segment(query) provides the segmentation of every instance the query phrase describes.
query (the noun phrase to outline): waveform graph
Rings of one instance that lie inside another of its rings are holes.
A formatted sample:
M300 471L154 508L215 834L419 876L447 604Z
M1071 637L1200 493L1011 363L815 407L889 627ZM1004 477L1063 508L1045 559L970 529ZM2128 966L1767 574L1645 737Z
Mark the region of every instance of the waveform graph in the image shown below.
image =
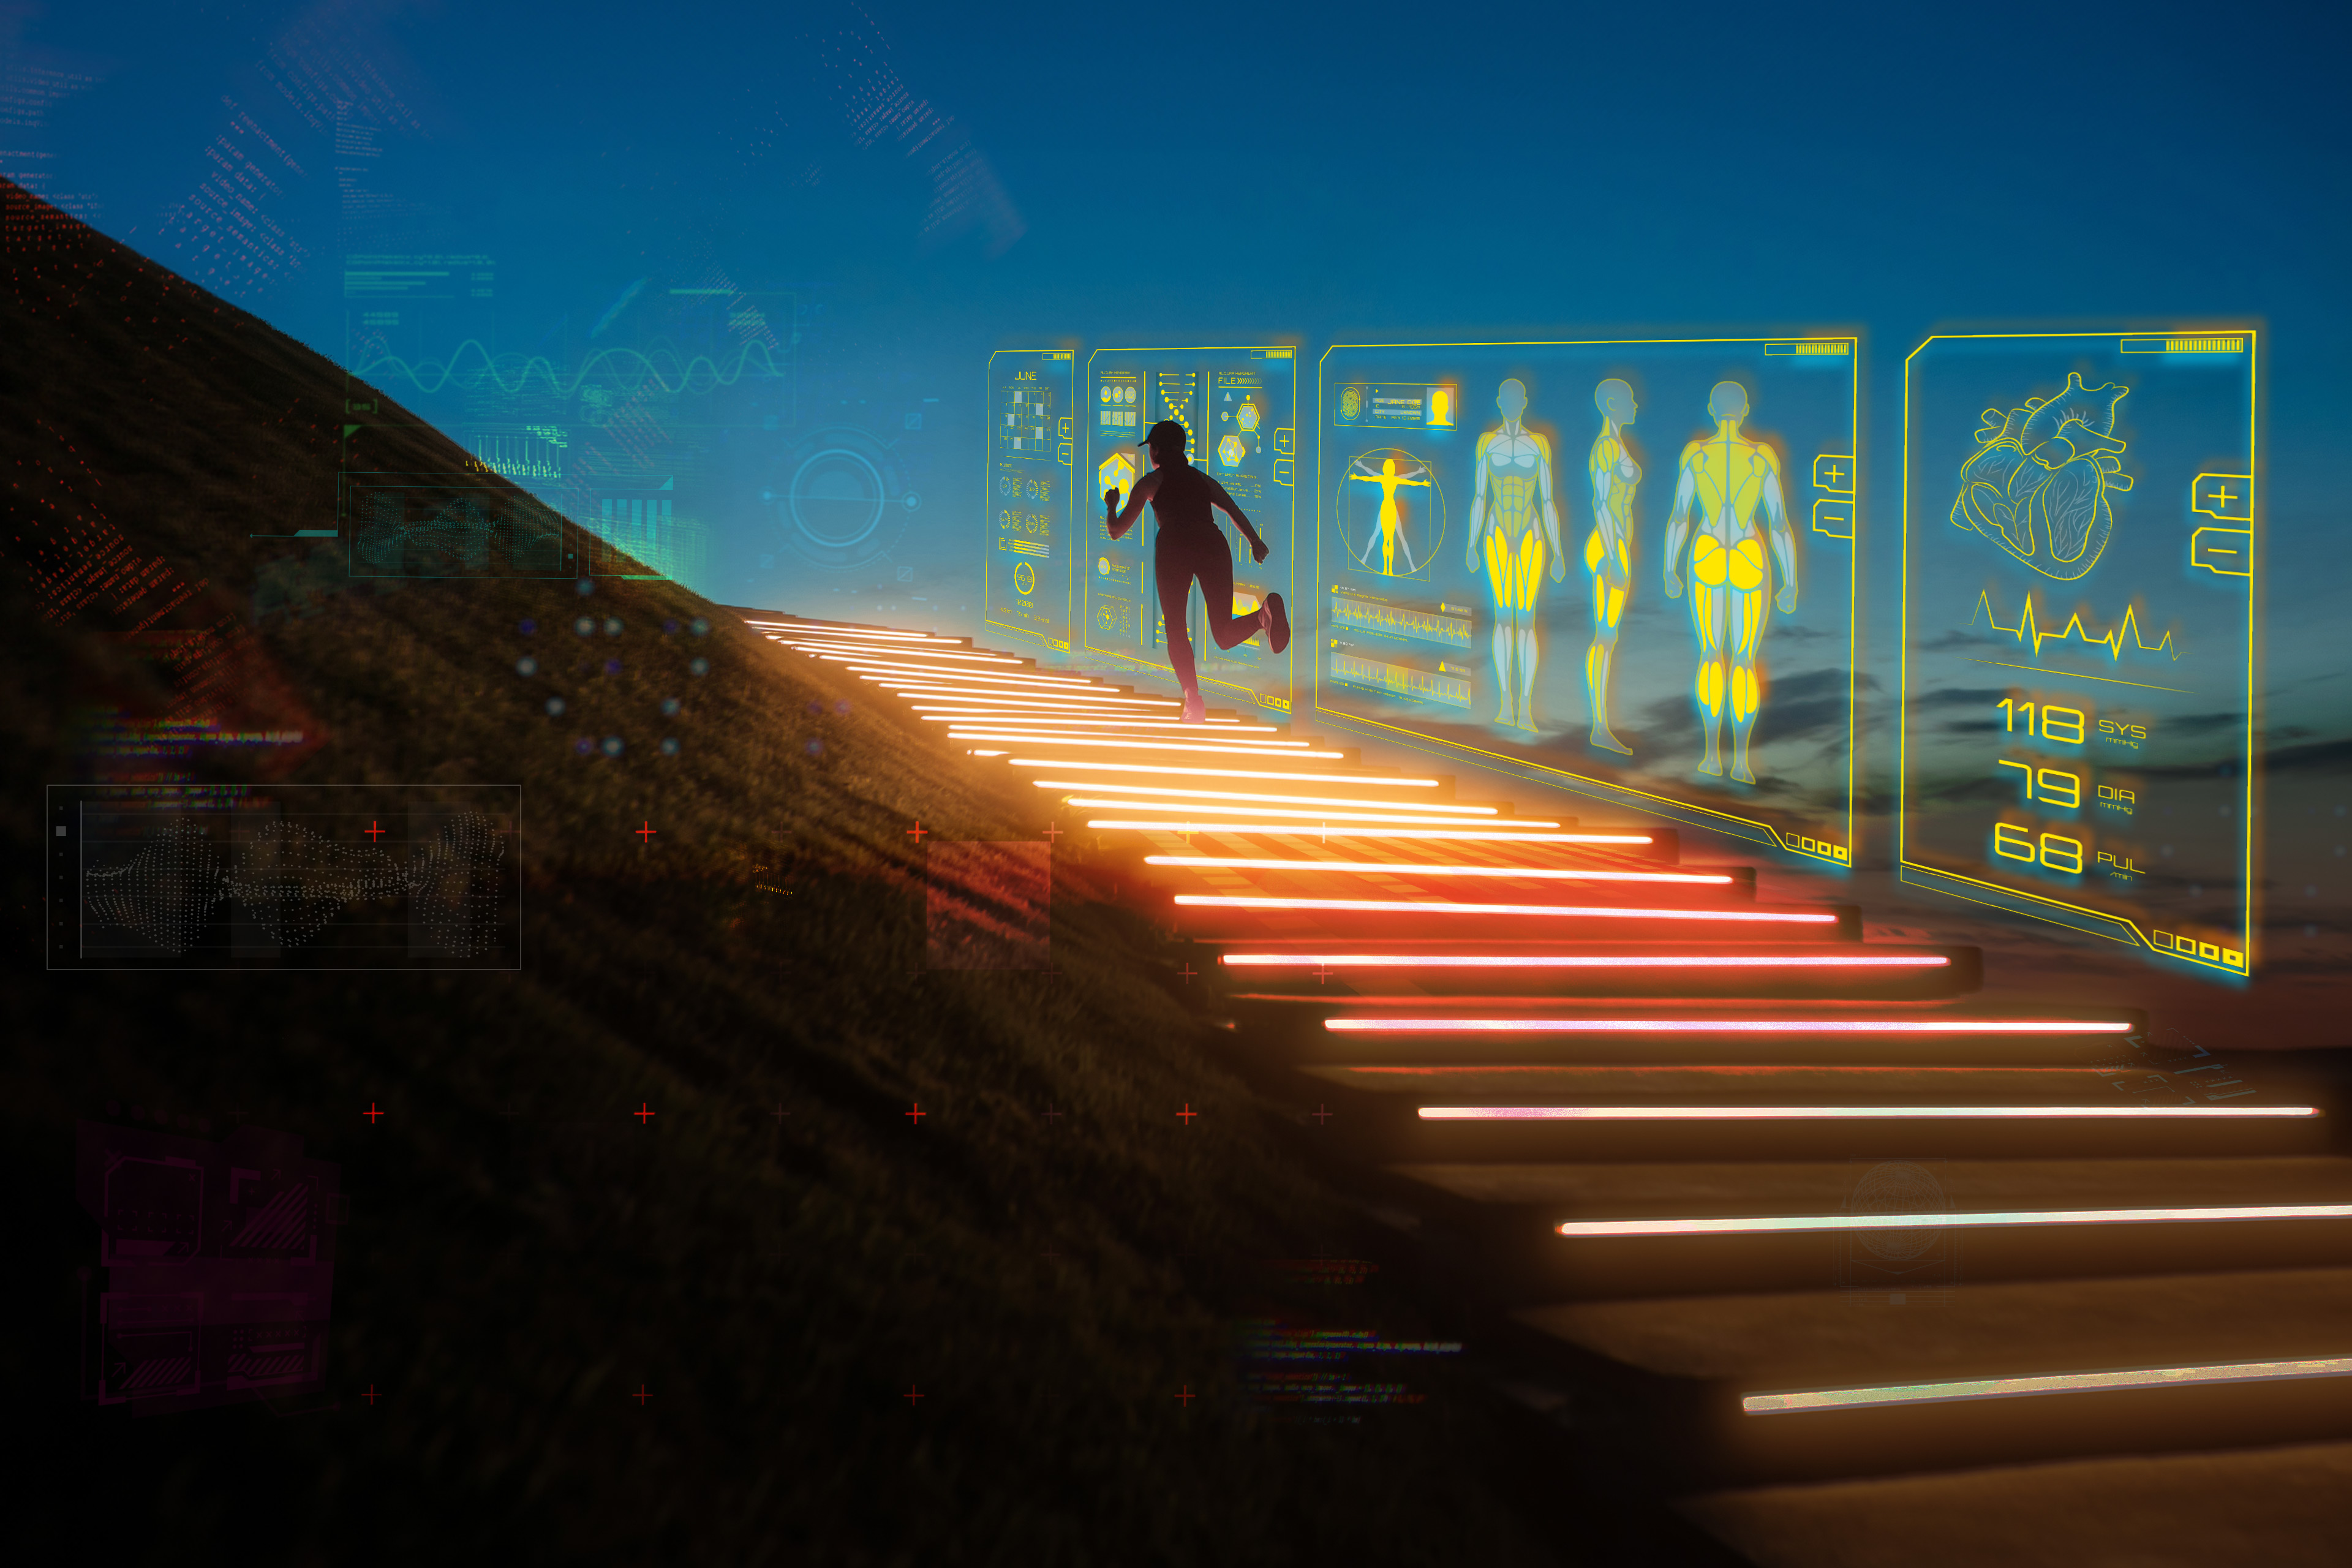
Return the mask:
M519 786L166 786L53 785L48 801L48 957L51 969L424 970L520 968L520 895L515 850L520 807Z

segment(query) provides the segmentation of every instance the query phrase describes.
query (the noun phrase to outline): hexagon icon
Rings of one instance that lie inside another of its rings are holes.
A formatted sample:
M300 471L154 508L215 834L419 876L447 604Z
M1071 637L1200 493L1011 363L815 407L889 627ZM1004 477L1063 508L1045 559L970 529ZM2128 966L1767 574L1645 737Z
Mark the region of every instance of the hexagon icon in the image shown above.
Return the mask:
M1098 466L1097 476L1098 485L1105 489L1118 489L1123 495L1132 487L1137 476L1136 464L1131 455L1125 451L1116 451Z
M1239 467L1246 453L1246 447L1239 436L1228 434L1220 440L1217 450L1221 465L1229 468Z
M1244 433L1254 432L1259 427L1260 415L1257 405L1253 402L1244 402L1236 412L1235 418L1239 428Z

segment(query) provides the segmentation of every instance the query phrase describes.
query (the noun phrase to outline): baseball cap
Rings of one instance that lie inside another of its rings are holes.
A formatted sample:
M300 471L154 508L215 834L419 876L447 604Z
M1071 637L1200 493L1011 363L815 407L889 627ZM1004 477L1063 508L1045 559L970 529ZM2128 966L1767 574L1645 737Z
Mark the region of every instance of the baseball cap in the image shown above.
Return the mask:
M1148 447L1156 449L1171 445L1181 451L1188 447L1189 437L1184 426L1173 420L1162 420L1154 425L1143 438L1135 444L1139 447Z

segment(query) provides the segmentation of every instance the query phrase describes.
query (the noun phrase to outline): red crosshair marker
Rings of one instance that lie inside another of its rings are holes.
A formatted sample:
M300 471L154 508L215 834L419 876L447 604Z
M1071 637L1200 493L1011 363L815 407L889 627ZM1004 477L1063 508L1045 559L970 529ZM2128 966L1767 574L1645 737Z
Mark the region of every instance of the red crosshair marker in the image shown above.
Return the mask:
M1318 980L1318 984L1327 984L1332 973L1327 964L1318 963L1317 969L1313 972Z
M1318 1103L1318 1109L1317 1112L1311 1114L1318 1121L1318 1124L1328 1121L1328 1118L1333 1114Z
M361 1114L370 1121L372 1125L384 1114L376 1109L372 1100L370 1110Z
M907 1394L900 1396L908 1400L911 1408L914 1406L914 1403L924 1397L914 1385L910 1384L910 1388Z
M1190 967L1188 961L1183 968L1179 972L1184 982L1188 986L1191 978L1194 977L1195 973Z
M648 1110L649 1102L641 1100L641 1109L639 1112L631 1114L636 1115L641 1120L641 1126L646 1125L651 1118L659 1114Z
M1050 1108L1045 1112L1042 1113L1043 1117L1050 1121L1060 1118L1064 1114L1055 1110Z
M780 1102L775 1110L771 1114L780 1122L790 1114L784 1111Z
M372 1384L363 1395L372 1405L378 1396Z
M649 837L660 831L650 828L649 819L641 819L644 824L640 830L632 830L641 837L641 844L649 843Z
M1044 835L1049 839L1049 844L1055 840L1063 830L1056 826L1049 825Z
M1191 1120L1200 1114L1190 1110L1189 1101L1185 1103L1185 1108L1176 1114L1184 1120L1188 1127Z
M911 837L915 837L919 845L921 837L930 831L923 827L918 818L913 827L906 831Z
M1176 1398L1189 1408L1189 1400L1198 1396L1192 1394L1189 1389L1189 1384L1185 1384Z
M919 1102L910 1102L913 1106L909 1112L904 1114L909 1117L919 1128L920 1118L927 1113L921 1110Z
M385 830L372 820L371 827L363 832L370 837L373 844Z
M649 1395L646 1391L646 1385L641 1383L639 1393L635 1397L638 1398L642 1405L649 1399Z

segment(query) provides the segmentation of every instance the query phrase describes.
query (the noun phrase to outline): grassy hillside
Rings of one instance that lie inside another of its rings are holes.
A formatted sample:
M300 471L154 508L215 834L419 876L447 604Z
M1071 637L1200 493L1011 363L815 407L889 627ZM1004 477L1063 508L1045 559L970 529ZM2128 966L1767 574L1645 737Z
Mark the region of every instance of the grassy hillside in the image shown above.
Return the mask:
M916 819L945 838L1034 838L1040 816L836 669L788 657L673 584L604 579L353 582L335 543L250 536L333 525L342 374L297 343L0 183L0 858L14 920L0 1115L11 1186L30 1221L3 1348L12 1406L46 1457L26 1480L51 1548L130 1562L1200 1563L1555 1561L1485 1480L1498 1450L1439 1372L1429 1404L1355 1426L1276 1424L1241 1395L1232 1348L1235 1318L1276 1298L1257 1261L1349 1245L1347 1214L1292 1154L1298 1132L1216 1066L1140 921L1094 896L1096 875L1065 851L1054 903L1054 973L926 971ZM508 973L45 973L40 938L41 785L161 769L222 782L520 784L524 969ZM73 1126L114 1102L224 1131L239 1120L296 1132L344 1172L331 1372L338 1408L282 1416L255 1405L133 1421L74 1399L77 1305L95 1230L71 1202ZM302 741L194 744L179 759L103 750L161 721ZM453 471L464 454L425 430L368 433L377 467Z

